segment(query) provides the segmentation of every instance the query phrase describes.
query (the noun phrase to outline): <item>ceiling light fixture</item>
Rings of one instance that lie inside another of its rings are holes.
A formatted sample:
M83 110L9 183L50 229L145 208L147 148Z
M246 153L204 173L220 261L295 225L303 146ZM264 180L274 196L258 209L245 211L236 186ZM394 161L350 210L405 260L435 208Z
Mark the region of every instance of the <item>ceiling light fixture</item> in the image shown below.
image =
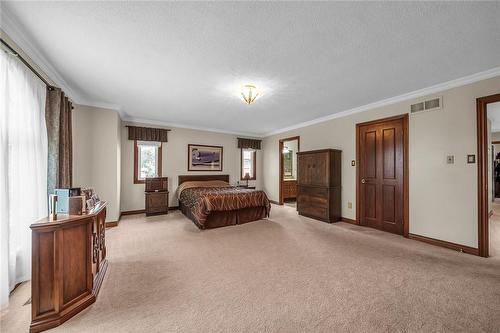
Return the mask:
M243 99L243 101L249 105L253 103L260 95L260 94L256 87L250 84L246 85L242 88L241 95Z

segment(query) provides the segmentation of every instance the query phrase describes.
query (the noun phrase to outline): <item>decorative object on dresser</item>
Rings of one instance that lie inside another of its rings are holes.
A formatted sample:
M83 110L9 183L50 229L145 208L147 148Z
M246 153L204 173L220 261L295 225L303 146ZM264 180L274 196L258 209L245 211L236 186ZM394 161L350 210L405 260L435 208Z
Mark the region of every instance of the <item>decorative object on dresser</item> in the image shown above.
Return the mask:
M85 203L84 207L82 207L82 211L91 211L100 201L99 197L98 197L93 188L82 188L81 191L81 195L84 197Z
M38 221L30 226L32 233L32 279L31 283L32 293L32 319L29 332L40 332L58 326L91 304L95 301L107 269L105 232L106 202L100 202L87 214L76 216L59 213L57 221L46 218Z
M153 178L146 178L145 183L145 210L146 216L156 215L163 214L168 214L169 193L168 190L168 177L155 177Z
M330 223L341 220L341 151L332 149L322 149L324 150L307 151L297 153L298 163L298 180L297 203L297 209L300 215L306 216Z
M188 171L223 171L223 146L214 146L202 145L188 144Z
M67 214L69 209L69 198L75 196L80 196L81 190L80 188L56 188L55 190L54 188L54 193L57 197L57 213L60 213Z
M68 212L69 215L80 215L84 213L83 206L84 208L85 197L83 196L71 196L73 197L69 197Z

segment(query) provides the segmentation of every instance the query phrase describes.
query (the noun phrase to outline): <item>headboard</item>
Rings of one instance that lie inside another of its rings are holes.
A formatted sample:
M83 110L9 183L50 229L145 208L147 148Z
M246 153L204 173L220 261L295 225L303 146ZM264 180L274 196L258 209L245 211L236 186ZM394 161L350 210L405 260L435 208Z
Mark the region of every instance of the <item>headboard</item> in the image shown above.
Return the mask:
M178 185L182 184L183 182L190 181L202 181L221 180L229 183L229 175L225 174L227 175L179 175L178 178Z

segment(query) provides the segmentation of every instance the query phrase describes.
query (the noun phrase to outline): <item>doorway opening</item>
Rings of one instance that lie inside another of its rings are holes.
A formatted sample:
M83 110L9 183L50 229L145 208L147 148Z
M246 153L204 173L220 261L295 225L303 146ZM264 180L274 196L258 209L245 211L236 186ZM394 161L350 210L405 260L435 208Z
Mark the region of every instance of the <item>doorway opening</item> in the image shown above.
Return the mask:
M477 116L478 172L478 243L479 255L483 257L488 257L490 256L500 258L500 94L483 97L477 99Z
M296 153L300 151L300 136L296 136L279 140L279 150L280 154L279 171L279 204L282 205L284 204L296 208L297 186L297 157Z
M356 194L357 224L371 227L385 231L409 237L409 230L408 159L408 114L362 123L356 125L356 147L357 169Z

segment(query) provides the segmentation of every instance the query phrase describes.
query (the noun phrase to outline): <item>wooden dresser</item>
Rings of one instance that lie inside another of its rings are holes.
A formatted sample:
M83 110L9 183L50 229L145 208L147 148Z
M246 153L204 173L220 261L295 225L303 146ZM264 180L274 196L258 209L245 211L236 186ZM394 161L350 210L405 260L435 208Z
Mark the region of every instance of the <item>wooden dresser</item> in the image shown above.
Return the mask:
M38 221L30 226L32 231L32 279L31 283L32 293L32 319L29 332L40 332L58 326L91 304L95 301L107 269L105 233L106 203L102 201L96 208L87 214L81 215L67 215L59 214L57 220L51 221L47 218Z
M154 178L146 178L145 185L145 210L146 216L156 215L163 214L168 214L169 197L168 186L168 177L156 177Z
M341 151L332 149L325 149L321 150L297 152L298 175L297 208L299 214L330 223L341 220Z

